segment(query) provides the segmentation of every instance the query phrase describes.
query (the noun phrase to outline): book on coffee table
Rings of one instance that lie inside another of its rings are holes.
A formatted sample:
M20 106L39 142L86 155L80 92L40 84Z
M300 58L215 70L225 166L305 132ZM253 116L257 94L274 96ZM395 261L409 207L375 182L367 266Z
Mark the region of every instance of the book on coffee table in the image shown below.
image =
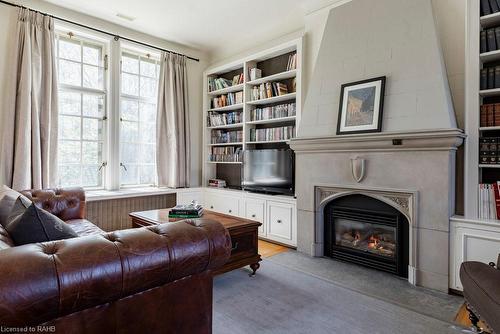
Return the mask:
M193 200L193 202L187 205L178 205L172 208L169 213L169 217L176 218L198 218L202 216L203 212L203 207L195 202Z

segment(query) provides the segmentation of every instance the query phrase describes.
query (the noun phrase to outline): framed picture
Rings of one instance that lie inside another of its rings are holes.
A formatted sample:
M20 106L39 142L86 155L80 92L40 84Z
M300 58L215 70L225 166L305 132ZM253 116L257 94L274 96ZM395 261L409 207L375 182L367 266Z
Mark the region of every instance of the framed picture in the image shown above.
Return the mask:
M381 132L383 109L384 95L386 76L345 84L341 86L341 91L337 130L337 135L357 133L377 132Z

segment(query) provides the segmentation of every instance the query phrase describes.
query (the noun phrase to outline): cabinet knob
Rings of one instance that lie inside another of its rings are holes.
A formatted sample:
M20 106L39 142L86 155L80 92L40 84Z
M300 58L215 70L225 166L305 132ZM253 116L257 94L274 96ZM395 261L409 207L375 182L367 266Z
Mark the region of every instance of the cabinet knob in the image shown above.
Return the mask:
M210 209L213 209L215 207L211 206L210 205Z
M282 222L283 221L278 219L277 222L277 223L281 224Z
M254 214L252 214L251 217L254 218L257 216Z
M232 210L227 211L230 213L232 213Z

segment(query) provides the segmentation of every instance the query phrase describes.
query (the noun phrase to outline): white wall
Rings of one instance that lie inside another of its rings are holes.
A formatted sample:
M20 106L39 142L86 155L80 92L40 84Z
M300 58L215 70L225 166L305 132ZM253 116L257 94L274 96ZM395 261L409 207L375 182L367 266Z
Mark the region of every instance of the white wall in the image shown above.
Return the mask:
M200 62L188 60L188 73L189 107L190 113L192 154L191 161L191 186L201 185L202 137L202 89L203 85L202 74L208 63L207 54L201 51L196 50L114 24L103 20L40 1L25 0L17 2L31 8L113 33L178 52L200 59ZM7 72L9 64L9 56L12 52L13 43L16 30L17 12L14 7L0 4L0 108L0 116L5 112L2 102L5 98ZM0 184L4 183L4 173L0 162Z

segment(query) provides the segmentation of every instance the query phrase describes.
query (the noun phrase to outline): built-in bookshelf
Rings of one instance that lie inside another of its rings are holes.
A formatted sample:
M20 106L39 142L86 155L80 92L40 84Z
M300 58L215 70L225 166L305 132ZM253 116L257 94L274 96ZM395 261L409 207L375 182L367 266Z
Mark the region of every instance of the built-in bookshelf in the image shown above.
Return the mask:
M500 11L492 12L491 6L487 12L480 6L487 1L468 0L467 26L466 91L465 129L467 136L465 148L464 195L464 210L465 217L470 219L499 220L496 216L495 206L495 194L500 176ZM500 192L496 196L500 198Z
M296 136L297 126L299 122L302 102L301 90L302 66L302 37L232 62L210 68L204 73L204 102L203 135L204 154L203 181L205 187L211 178L226 178L229 186L239 187L243 150L252 149L287 148L290 139ZM234 138L234 130L241 134L241 140L225 142L218 142L218 135L224 141L228 138Z

